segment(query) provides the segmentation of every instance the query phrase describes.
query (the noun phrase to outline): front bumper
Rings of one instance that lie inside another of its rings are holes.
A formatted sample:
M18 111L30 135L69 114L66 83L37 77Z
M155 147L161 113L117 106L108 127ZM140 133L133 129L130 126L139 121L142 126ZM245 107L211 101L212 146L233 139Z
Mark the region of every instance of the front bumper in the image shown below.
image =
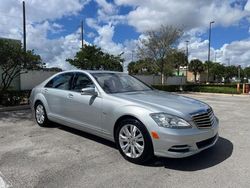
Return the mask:
M197 127L193 126L193 128L187 129L169 129L160 127L157 132L158 132L160 138L158 139L154 139L152 138L154 149L154 154L157 156L167 157L174 158L181 158L190 156L198 153L204 150L213 146L217 141L219 137L218 132L218 126L219 122L217 121L216 121L211 128L203 129L198 129Z

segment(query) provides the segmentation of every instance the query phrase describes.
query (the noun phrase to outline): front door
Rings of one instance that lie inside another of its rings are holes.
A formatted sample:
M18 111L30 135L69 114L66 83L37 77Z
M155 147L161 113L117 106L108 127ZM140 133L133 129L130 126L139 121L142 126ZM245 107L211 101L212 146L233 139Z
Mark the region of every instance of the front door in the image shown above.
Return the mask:
M71 91L68 92L68 94L67 113L69 114L73 121L82 126L89 128L93 130L97 130L102 131L101 125L100 120L101 122L102 108L102 99L100 96L86 95L82 95L81 92L82 89L90 87L95 87L95 86L91 79L86 74L82 73L76 73L73 84L72 85Z

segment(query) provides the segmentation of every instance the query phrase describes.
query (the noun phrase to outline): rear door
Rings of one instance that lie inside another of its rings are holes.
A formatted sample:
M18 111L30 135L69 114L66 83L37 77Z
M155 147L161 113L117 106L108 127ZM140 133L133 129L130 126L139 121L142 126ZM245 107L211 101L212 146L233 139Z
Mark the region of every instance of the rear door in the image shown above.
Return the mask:
M72 83L73 79L74 73L70 72L68 73L63 73L56 76L45 85L44 91L44 95L48 103L49 109L50 116L50 114L58 117L61 118L67 117L67 114L65 113L67 100L68 100L68 93L71 88Z

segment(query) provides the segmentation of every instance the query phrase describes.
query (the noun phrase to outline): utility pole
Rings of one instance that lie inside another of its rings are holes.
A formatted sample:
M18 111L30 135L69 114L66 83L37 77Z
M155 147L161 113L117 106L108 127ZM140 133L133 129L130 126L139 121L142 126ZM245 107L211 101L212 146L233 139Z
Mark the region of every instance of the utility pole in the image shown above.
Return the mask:
M25 1L23 1L23 43L24 47L23 45L24 49L24 52L26 52L26 22L25 7Z
M24 57L24 67L26 67L26 21L25 6L25 1L22 2L23 6L23 44L24 54L25 52Z
M82 50L84 46L83 37L83 19L81 22L81 40Z
M240 83L240 77L241 65L238 65L238 79Z
M186 66L186 83L188 80L188 56L189 54L188 49L188 45L189 41L187 39L186 44L186 61L187 59Z
M208 51L208 62L207 67L208 65L207 70L207 82L209 82L209 70L210 56L210 50L211 36L211 25L216 22L212 21L211 21L209 25L209 36Z
M132 50L132 63L134 60L134 50Z

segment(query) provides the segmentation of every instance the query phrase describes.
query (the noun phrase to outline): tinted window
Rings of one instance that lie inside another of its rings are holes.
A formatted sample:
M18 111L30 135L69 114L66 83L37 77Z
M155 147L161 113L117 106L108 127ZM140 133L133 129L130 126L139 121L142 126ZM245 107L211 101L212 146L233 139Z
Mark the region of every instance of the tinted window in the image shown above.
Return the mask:
M121 73L91 73L106 93L119 93L126 92L141 91L152 90L151 88L135 78L127 74Z
M72 79L73 73L64 73L66 74L61 74L55 77L47 83L45 87L52 88L54 88L66 90L70 90L71 83Z
M89 87L94 87L94 85L92 81L87 75L83 74L77 74L75 78L75 79L72 89L74 91L80 92L81 90L81 89Z

